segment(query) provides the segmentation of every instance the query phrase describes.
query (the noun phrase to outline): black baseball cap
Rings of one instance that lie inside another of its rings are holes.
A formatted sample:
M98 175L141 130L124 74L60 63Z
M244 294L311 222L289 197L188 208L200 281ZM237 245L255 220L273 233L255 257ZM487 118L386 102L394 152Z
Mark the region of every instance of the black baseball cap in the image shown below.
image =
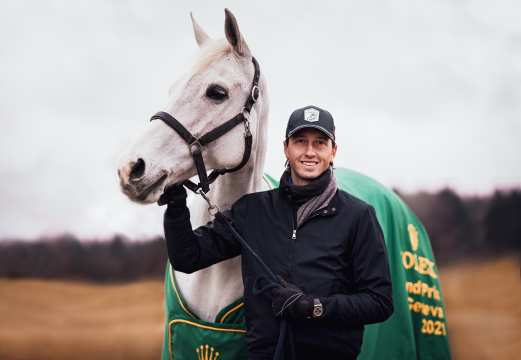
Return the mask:
M306 128L313 128L322 132L334 142L335 142L335 127L333 117L328 111L313 105L310 105L293 111L289 118L286 130L286 140L299 130Z

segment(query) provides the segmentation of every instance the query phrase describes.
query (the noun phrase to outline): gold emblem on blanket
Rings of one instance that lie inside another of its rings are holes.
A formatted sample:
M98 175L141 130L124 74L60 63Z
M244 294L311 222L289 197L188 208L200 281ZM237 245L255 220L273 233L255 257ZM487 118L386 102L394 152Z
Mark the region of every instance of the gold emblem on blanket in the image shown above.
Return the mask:
M413 224L409 224L408 227L409 236L412 248L413 251L417 251L419 243L418 232L417 230Z
M215 351L214 347L212 347L207 344L205 345L201 345L195 349L197 356L197 360L217 360L218 356L220 355L219 352Z

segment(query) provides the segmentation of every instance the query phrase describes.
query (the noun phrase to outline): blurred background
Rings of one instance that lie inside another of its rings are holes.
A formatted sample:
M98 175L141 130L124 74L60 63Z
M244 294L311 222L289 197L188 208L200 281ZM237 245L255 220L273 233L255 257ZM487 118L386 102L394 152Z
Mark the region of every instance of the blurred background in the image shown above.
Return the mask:
M276 178L283 170L282 138L287 118L293 109L312 104L328 109L336 119L339 150L335 165L355 169L396 190L422 220L430 235L441 277L454 359L515 359L521 350L521 287L519 259L521 236L521 3L513 0L445 0L289 1L283 2L197 1L5 1L0 4L0 97L0 189L0 359L57 359L74 358L149 359L159 357L163 323L162 282L166 254L162 236L162 209L155 205L142 206L131 203L119 190L116 167L119 154L148 126L148 120L167 100L168 87L186 70L197 49L189 16L190 11L212 37L224 37L224 6L231 9L268 82L270 99L269 148L265 171Z

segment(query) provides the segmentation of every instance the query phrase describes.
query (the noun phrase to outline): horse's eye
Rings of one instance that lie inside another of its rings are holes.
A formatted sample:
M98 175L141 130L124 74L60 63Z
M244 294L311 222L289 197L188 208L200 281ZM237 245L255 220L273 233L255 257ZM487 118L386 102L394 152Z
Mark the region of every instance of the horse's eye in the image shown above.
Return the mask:
M211 99L214 100L221 101L225 100L228 96L228 93L226 89L221 86L213 84L208 87L206 91L206 96Z

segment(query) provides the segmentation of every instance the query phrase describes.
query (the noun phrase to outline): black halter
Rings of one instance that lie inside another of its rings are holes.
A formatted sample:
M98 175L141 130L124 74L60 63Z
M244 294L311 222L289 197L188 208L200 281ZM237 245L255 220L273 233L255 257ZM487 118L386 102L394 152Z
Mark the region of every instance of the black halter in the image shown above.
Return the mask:
M150 121L157 119L161 120L175 131L189 146L196 168L199 179L199 184L196 184L190 180L187 180L182 184L194 192L198 192L199 188L204 193L209 192L209 185L214 182L219 175L239 170L247 163L251 155L252 139L252 135L250 131L248 116L253 106L258 99L260 91L258 84L260 76L260 71L258 63L255 58L251 57L255 70L249 95L241 112L229 120L198 138L194 136L176 119L168 113L161 111L152 116ZM217 139L231 130L240 123L244 123L245 131L244 135L245 145L245 150L241 161L237 166L228 169L224 168L218 169L214 169L208 176L202 155L202 147Z

